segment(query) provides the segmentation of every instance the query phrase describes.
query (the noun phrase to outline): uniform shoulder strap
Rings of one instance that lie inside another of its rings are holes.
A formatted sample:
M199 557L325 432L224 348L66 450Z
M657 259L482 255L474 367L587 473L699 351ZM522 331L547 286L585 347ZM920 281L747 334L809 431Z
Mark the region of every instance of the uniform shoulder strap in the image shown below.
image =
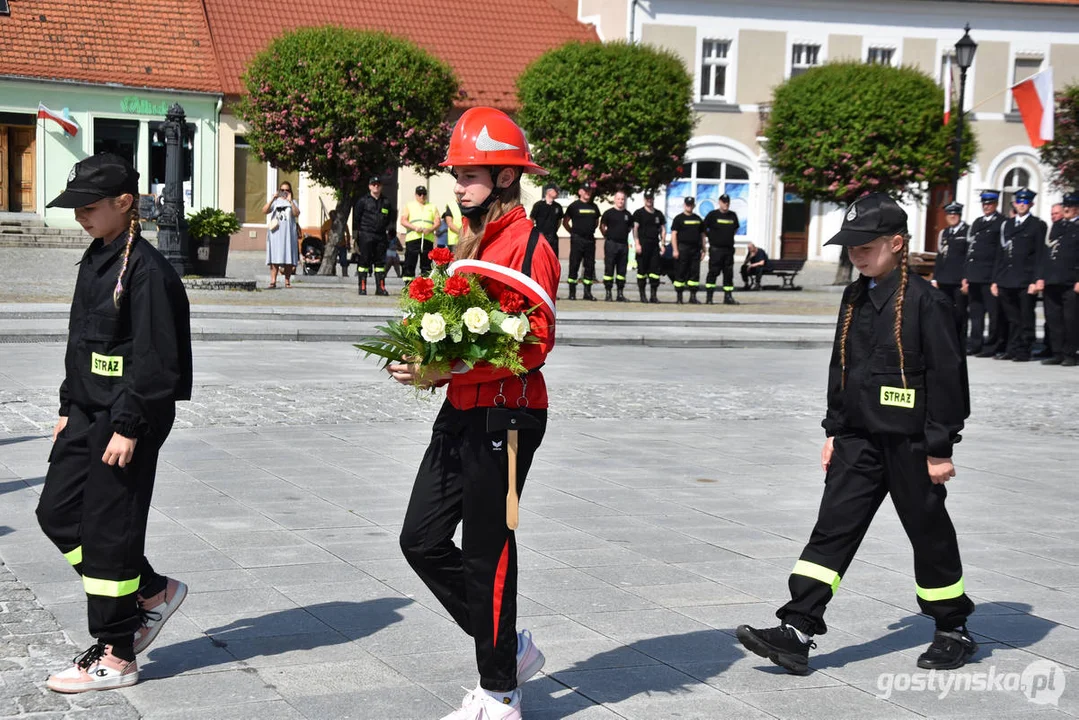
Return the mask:
M538 227L533 227L530 233L525 255L521 268L521 272L525 275L531 277L531 267L533 255L540 238L540 231Z

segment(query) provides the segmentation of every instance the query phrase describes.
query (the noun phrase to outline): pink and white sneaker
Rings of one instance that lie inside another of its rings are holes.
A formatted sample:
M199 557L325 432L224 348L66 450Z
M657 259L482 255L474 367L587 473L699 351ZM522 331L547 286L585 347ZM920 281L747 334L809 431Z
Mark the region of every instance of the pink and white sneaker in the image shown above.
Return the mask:
M146 650L155 639L165 623L179 607L186 597L187 587L184 583L171 578L167 578L166 588L160 592L148 598L138 597L139 609L143 619L143 624L136 632L134 638L134 652L139 654Z
M518 633L517 640L517 684L520 686L540 671L545 663L545 657L534 643L531 632L527 629Z
M507 702L499 702L480 687L468 692L465 697L461 708L443 717L442 720L523 720L520 709L521 699L521 694L519 690L515 690Z
M78 693L127 687L137 683L139 674L136 662L123 660L112 654L112 646L101 643L97 643L75 658L73 667L49 677L46 684L49 689L61 693Z

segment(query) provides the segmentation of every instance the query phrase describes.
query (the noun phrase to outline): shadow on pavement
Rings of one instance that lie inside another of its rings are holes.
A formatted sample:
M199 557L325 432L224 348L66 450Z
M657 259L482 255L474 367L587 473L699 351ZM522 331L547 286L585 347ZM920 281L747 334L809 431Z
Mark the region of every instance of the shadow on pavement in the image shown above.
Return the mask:
M148 679L166 677L194 669L206 669L218 665L299 651L308 651L344 643L373 634L404 619L398 611L413 602L406 598L380 598L361 602L331 602L271 612L264 615L237 620L227 625L206 630L204 636L168 645L168 626L164 628L155 646L144 656L140 656L140 677ZM362 629L346 635L322 623L316 617L324 613L353 615L361 621ZM242 603L243 592L238 592L234 596Z
M17 437L12 437L0 439L0 447L13 444L29 441L41 439L46 436L15 436Z

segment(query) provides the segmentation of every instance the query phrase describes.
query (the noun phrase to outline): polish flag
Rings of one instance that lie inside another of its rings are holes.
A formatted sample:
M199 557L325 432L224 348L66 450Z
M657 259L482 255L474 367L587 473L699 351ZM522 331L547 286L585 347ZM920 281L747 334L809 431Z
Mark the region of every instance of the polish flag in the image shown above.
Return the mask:
M64 116L60 113L51 110L39 102L37 117L39 119L53 120L58 123L68 135L75 136L78 131L78 126L72 121Z
M1032 146L1037 148L1054 139L1054 119L1055 107L1053 87L1052 68L1048 68L1013 86L1012 91Z
M944 72L944 125L949 124L951 111L951 91L952 75L951 56L948 54L946 65Z

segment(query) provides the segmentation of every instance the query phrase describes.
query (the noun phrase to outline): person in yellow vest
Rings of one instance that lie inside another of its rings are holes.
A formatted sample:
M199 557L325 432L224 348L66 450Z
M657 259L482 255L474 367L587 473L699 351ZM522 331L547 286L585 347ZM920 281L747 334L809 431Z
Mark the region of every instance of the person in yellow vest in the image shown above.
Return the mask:
M456 247L462 224L462 218L459 204L455 201L448 204L442 215L447 227L447 248L456 255Z
M436 206L427 202L427 188L421 185L416 188L414 200L409 202L400 218L401 225L408 231L406 235L404 267L402 279L407 283L416 277L416 266L418 261L421 275L427 275L431 269L431 263L428 254L434 245L436 227L440 224L440 217Z

